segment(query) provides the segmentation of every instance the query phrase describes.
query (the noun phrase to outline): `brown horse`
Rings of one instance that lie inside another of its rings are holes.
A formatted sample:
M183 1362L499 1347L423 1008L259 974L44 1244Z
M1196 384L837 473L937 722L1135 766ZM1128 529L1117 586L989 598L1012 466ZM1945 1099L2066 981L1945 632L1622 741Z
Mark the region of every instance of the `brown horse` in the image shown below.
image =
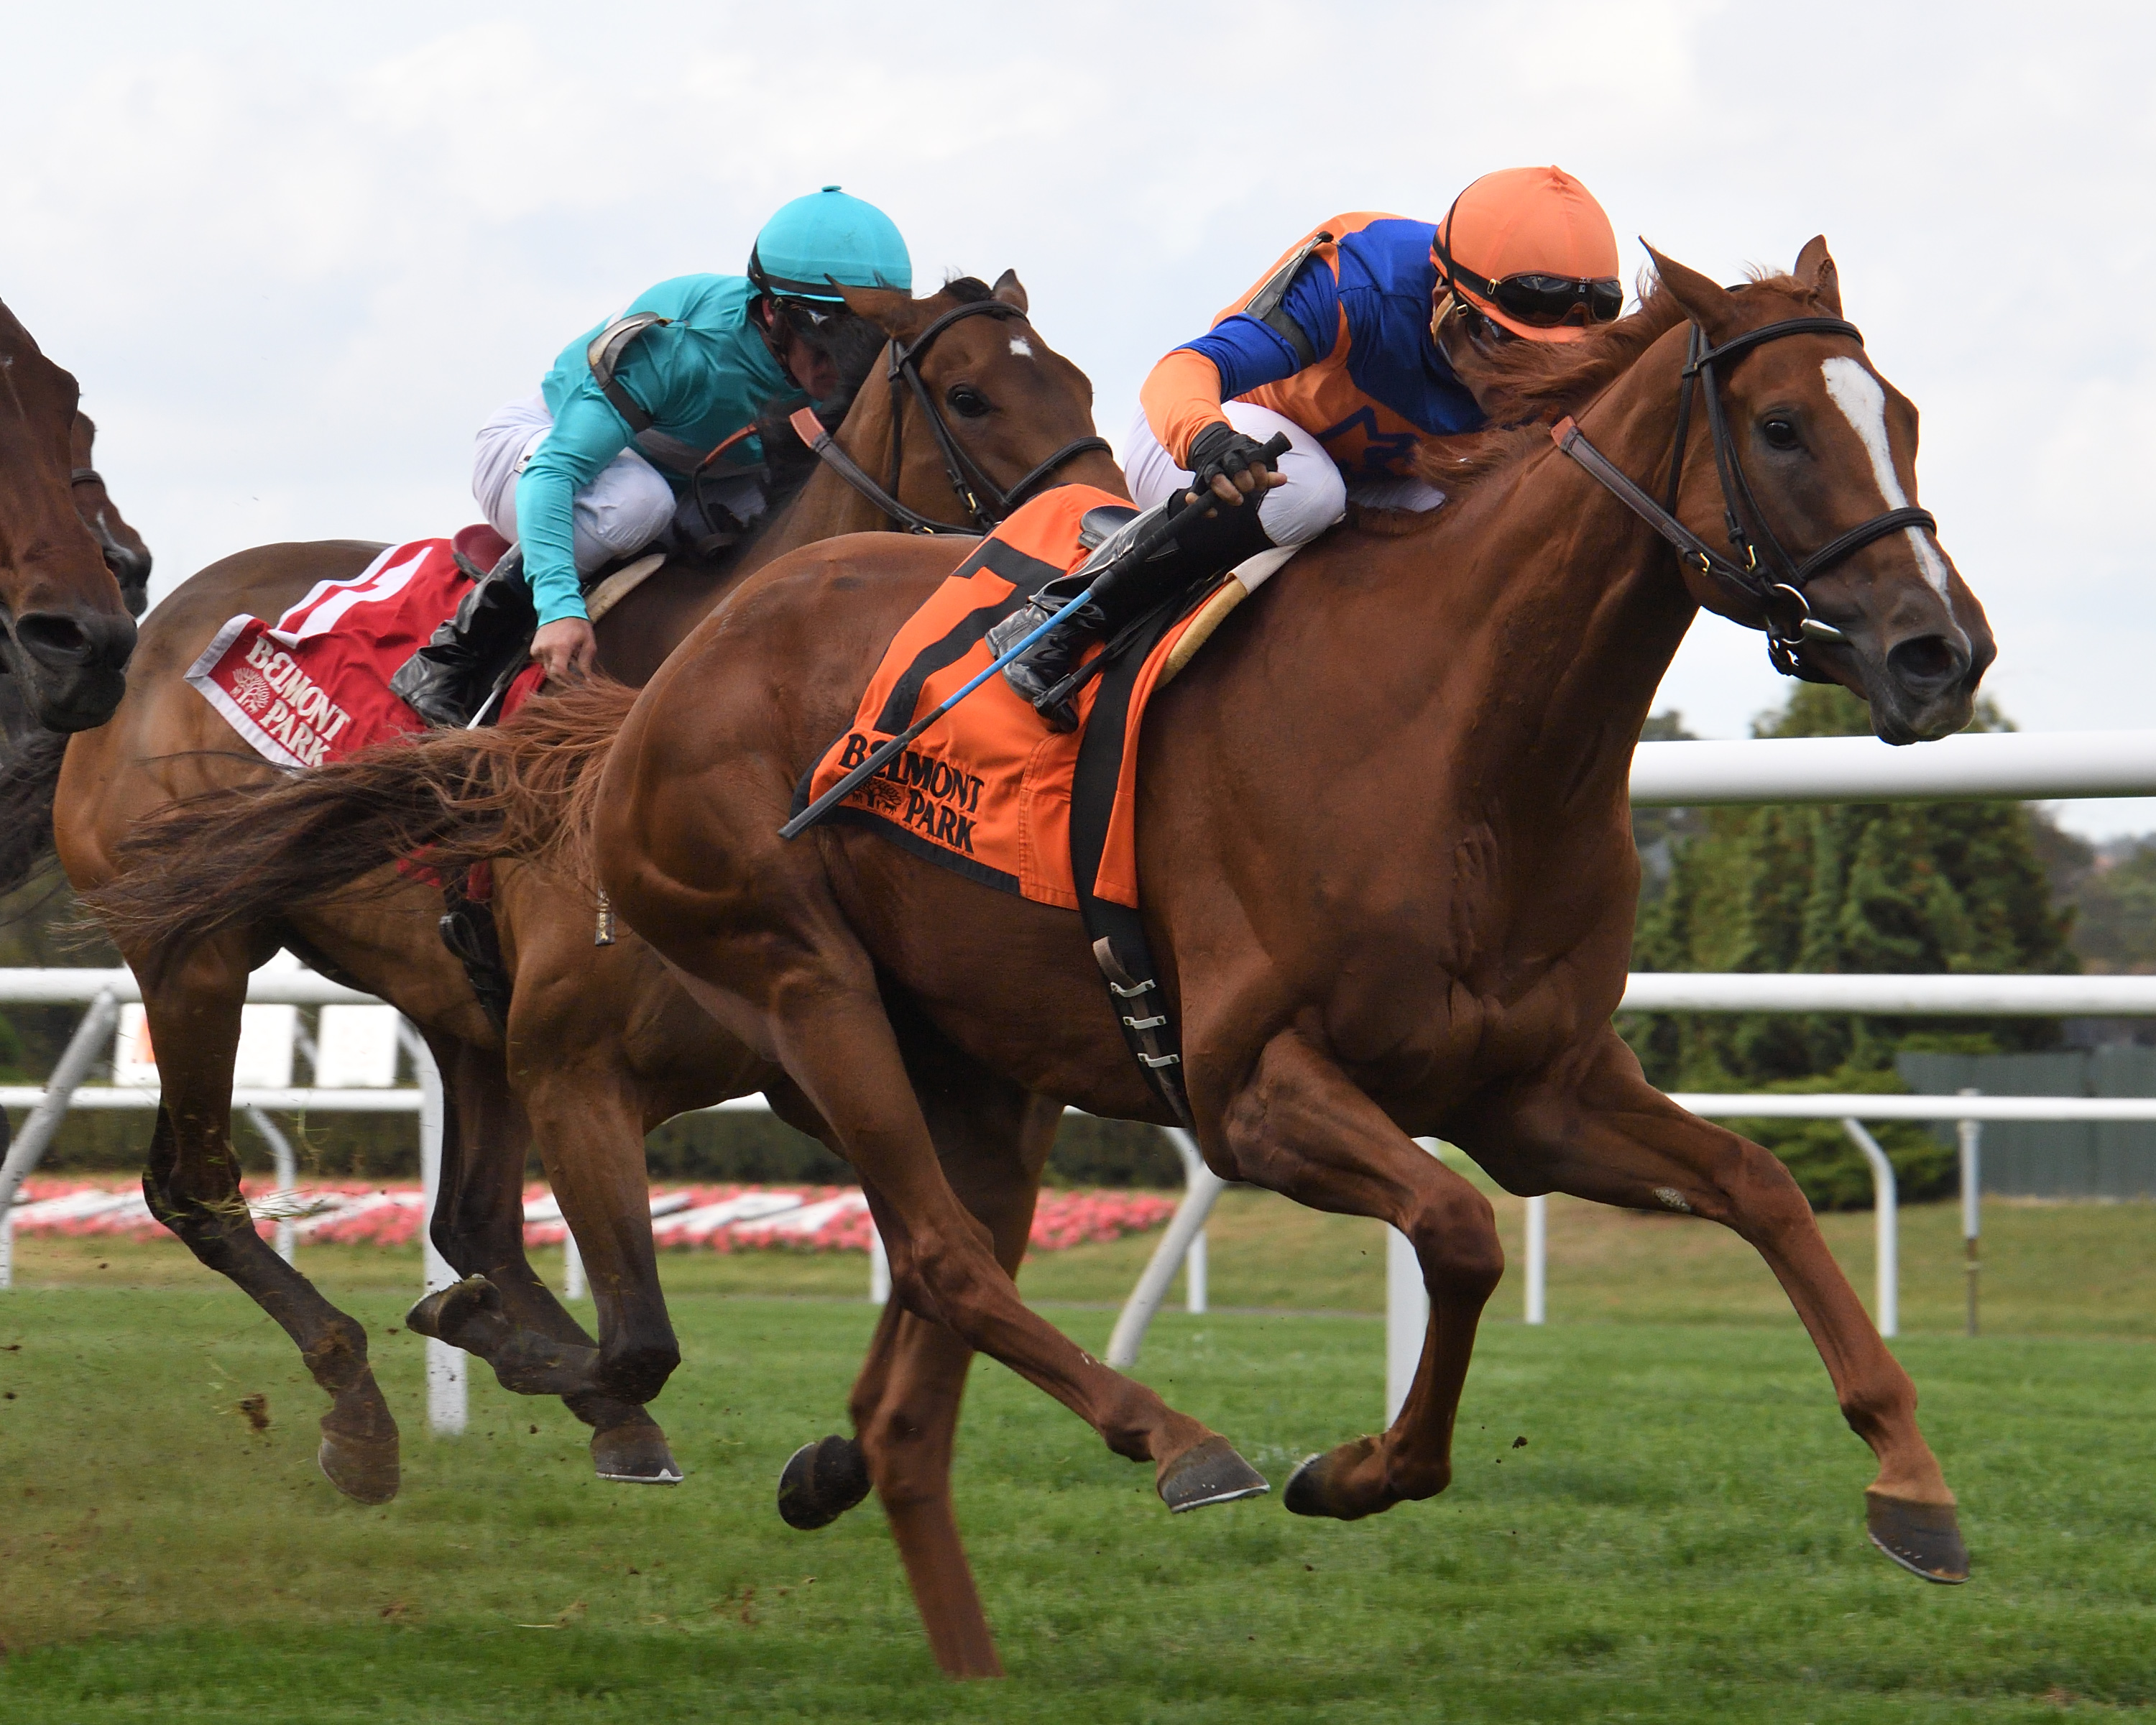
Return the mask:
M45 357L23 326L0 305L0 668L35 726L69 733L103 724L121 701L136 628L97 540L79 511L72 480L79 390L74 377Z
M131 616L139 618L147 606L147 583L152 566L151 552L136 529L121 515L93 461L95 426L87 415L75 413L70 441L72 504L79 518L96 540L105 565L118 583L123 603ZM19 680L0 670L0 740L16 744L39 728L18 686Z
M512 991L506 1042L434 935L441 893L386 870L356 892L336 890L408 849L362 762L334 766L250 795L263 778L176 673L235 608L272 616L316 578L357 572L371 547L269 547L205 571L152 619L130 701L107 736L69 754L59 842L71 876L109 916L122 949L141 976L166 1086L147 1182L153 1204L203 1260L235 1278L292 1332L335 1404L324 1420L324 1469L349 1494L377 1499L396 1489L395 1430L366 1365L364 1333L228 1218L235 1174L228 1143L230 1071L246 971L280 943L403 1007L434 1048L457 1105L434 1235L451 1263L473 1280L427 1303L414 1322L486 1357L512 1389L560 1394L595 1429L594 1461L613 1478L679 1477L662 1437L642 1410L679 1358L656 1279L643 1167L644 1133L676 1112L768 1086L782 1114L813 1132L822 1128L783 1078L683 999L654 957L634 937L594 948L591 893L535 869L502 868L493 907ZM1113 464L1091 447L1090 385L1024 322L1024 291L1009 275L992 291L963 281L928 299L851 291L853 308L902 346L949 319L917 367L976 480L1008 490L1066 453L1069 477L1114 484ZM821 465L793 503L721 583L692 568L664 570L599 624L603 662L618 675L637 676L747 571L806 542L881 523L878 508ZM934 432L896 377L858 397L839 443L883 475L888 451L901 506L949 521L957 501ZM599 1310L600 1347L561 1308L523 1260L521 1194L528 1120L584 1255ZM429 801L433 767L458 780L497 746L489 733L449 732L379 752L418 768L405 788ZM1023 1106L992 1122L970 1110L953 1132L953 1155L977 1157L968 1134L989 1134L1001 1155L1022 1135L1037 1173L1057 1111ZM1015 1266L1030 1214L1004 1216L981 1200ZM947 1064L924 1067L925 1104L964 1091ZM128 833L144 815L177 798L185 814ZM293 837L315 817L338 843Z
M1436 479L1456 495L1435 517L1350 523L1246 603L1145 720L1138 834L1147 929L1178 1024L1198 1137L1214 1170L1327 1210L1383 1219L1414 1241L1432 1303L1420 1368L1393 1428L1311 1459L1288 1483L1290 1510L1351 1520L1440 1492L1479 1313L1503 1268L1490 1204L1413 1141L1433 1134L1461 1145L1507 1188L1710 1217L1750 1240L1777 1273L1821 1353L1847 1420L1877 1455L1868 1526L1889 1555L1937 1580L1967 1573L1950 1493L1914 1419L1915 1394L1830 1255L1796 1184L1768 1152L1680 1110L1650 1086L1609 1023L1624 986L1638 876L1625 794L1630 750L1669 660L1702 605L1760 624L1537 431L1521 431ZM906 1073L924 1027L1001 1083L1111 1117L1166 1119L1120 1037L1076 917L967 881L857 829L831 824L790 845L776 836L803 771L839 733L894 629L955 564L946 547L852 539L773 564L701 625L644 691L606 762L591 842L607 891L729 1032L783 1065L860 1173L891 1255L896 1301L1001 1360L1081 1414L1118 1454L1149 1461L1172 1507L1192 1484L1249 1478L1221 1438L1092 1358L1027 1308L942 1170ZM1853 331L1808 325L1726 359L1717 388L1753 536L1824 548L1914 492L1915 411L1872 370ZM1640 313L1575 345L1501 360L1526 403L1583 400L1578 422L1620 469L1658 491L1671 464L1690 323L1717 345L1791 319L1840 317L1833 262L1815 240L1791 275L1727 290L1671 262ZM1810 581L1812 609L1840 634L1804 645L1807 665L1866 695L1881 736L1907 742L1958 730L1994 650L1979 607L1928 536L1899 530L1862 545ZM1697 436L1680 459L1677 516L1715 536L1724 506L1713 448ZM861 598L835 617L821 596L845 583Z

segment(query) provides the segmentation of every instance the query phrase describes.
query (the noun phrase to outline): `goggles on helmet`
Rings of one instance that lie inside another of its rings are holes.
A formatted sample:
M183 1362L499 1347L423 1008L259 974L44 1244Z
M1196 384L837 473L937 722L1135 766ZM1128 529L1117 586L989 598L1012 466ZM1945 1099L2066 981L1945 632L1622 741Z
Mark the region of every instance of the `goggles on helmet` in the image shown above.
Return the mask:
M1507 315L1535 328L1555 328L1571 323L1599 323L1614 321L1621 313L1625 298L1622 285L1616 278L1580 279L1532 272L1516 274L1500 280L1486 277L1460 266L1451 256L1443 238L1433 236L1432 252L1451 285L1484 298Z
M775 294L770 296L776 311L796 332L804 336L816 336L846 311L843 305L820 305L812 301Z

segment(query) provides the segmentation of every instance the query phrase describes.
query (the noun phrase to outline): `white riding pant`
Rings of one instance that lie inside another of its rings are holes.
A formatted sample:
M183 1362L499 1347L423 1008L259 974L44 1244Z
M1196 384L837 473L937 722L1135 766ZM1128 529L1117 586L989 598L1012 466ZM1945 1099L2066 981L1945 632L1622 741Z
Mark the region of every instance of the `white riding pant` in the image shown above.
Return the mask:
M1287 483L1266 491L1260 505L1260 522L1277 550L1259 553L1236 569L1245 587L1253 589L1279 568L1296 549L1312 541L1342 518L1348 500L1378 507L1430 510L1444 503L1444 493L1417 479L1365 482L1349 487L1336 463L1315 436L1281 414L1254 403L1232 400L1224 404L1224 415L1236 429L1262 442L1285 433L1291 446L1276 467ZM1124 469L1133 501L1142 508L1151 508L1190 485L1192 471L1178 466L1158 439L1142 409L1126 439Z
M574 499L572 517L575 565L580 574L588 575L611 562L633 555L659 536L672 520L676 501L670 485L654 466L633 448L615 457ZM518 540L516 504L516 482L553 424L542 396L507 403L476 434L473 493L487 522L511 543Z

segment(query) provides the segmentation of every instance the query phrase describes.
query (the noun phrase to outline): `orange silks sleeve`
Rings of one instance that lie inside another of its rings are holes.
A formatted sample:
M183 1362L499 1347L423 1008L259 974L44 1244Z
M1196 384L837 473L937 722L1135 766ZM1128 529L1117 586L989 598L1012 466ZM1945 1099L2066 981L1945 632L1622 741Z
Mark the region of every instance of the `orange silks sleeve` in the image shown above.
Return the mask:
M1140 390L1141 403L1154 435L1178 465L1188 466L1188 451L1192 439L1209 424L1224 422L1219 371L1209 357L1187 348L1173 351L1155 366Z

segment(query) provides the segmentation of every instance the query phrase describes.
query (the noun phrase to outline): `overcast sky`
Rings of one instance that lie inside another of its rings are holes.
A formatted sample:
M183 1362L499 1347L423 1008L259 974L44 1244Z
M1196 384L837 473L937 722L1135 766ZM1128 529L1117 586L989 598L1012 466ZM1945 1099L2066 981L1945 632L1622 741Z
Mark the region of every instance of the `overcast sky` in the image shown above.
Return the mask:
M171 582L230 552L274 539L433 536L472 520L468 452L473 430L502 400L529 393L566 340L665 276L741 268L759 221L785 199L832 181L889 210L909 239L918 283L1016 268L1042 334L1093 377L1101 429L1120 441L1145 371L1324 215L1372 207L1435 219L1465 181L1496 167L1555 161L1594 188L1639 265L1634 234L1723 280L1827 234L1874 361L1923 411L1921 498L1994 624L2002 652L1986 687L2027 730L2148 726L2156 629L2147 572L2156 228L2156 24L2127 5L1750 6L1683 0L1162 8L1157 5L560 5L0 4L8 95L0 107L0 295L81 382L109 482ZM1703 618L1663 688L1701 734L1735 737L1784 693L1754 634ZM2156 805L2066 804L2069 823L2092 833L2156 827Z

